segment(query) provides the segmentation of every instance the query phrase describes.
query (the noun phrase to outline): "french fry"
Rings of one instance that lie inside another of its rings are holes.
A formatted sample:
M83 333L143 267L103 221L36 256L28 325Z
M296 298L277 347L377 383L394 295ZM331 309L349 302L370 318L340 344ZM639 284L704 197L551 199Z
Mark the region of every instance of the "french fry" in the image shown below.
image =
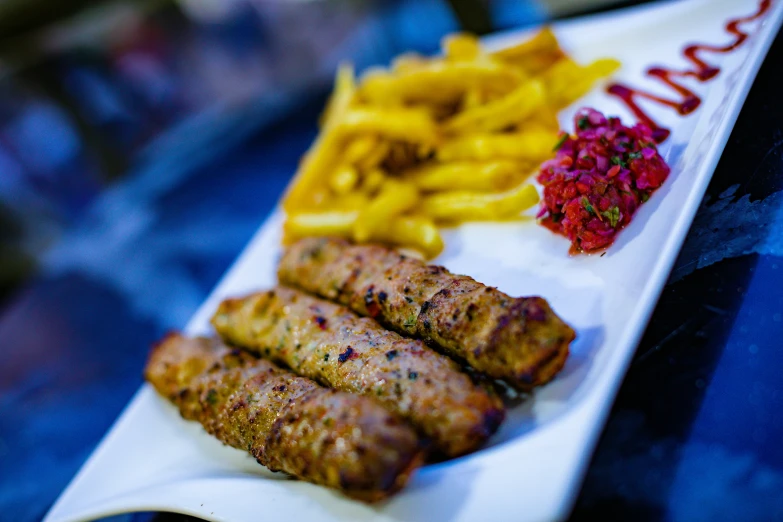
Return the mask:
M332 174L329 181L330 186L335 194L342 195L349 193L357 184L359 179L359 175L356 169L350 165L342 165L335 170Z
M541 105L523 122L518 127L522 130L532 130L537 129L551 132L557 134L559 131L560 127L556 111L548 105Z
M360 170L367 171L371 171L377 168L389 153L390 147L390 143L387 141L379 141L375 147L370 150L366 156L357 162L357 166Z
M465 94L462 101L462 106L461 108L464 112L480 106L485 102L485 98L484 94L480 88L475 87L468 90Z
M454 34L445 36L442 40L441 45L442 51L447 60L456 61L468 61L477 59L482 53L479 39L474 35L466 33L456 33Z
M380 141L377 136L370 134L357 136L348 143L345 148L343 154L343 159L346 164L351 165L357 165L375 151L379 145Z
M427 64L429 60L426 58L416 53L404 53L393 59L391 69L396 72L406 72L418 69Z
M379 108L355 108L346 112L339 123L337 129L342 136L350 135L375 134L388 139L416 143L436 144L439 140L439 134L436 124L425 110L410 108L384 109Z
M337 160L340 150L339 145L340 137L330 129L324 131L304 157L283 201L283 207L288 213L308 207L312 207L315 203L314 193L318 192L317 188L322 182Z
M362 184L362 188L365 194L374 195L386 181L387 177L385 173L380 169L375 168L369 171L365 177Z
M354 70L352 64L348 63L342 63L338 68L336 76L334 89L326 108L321 118L321 124L323 128L337 123L353 101L356 91Z
M365 208L369 203L371 198L362 192L358 191L353 191L349 193L332 198L318 209L320 210L327 211L335 211L342 210L346 211L361 210Z
M354 70L351 64L346 63L340 65L336 74L334 90L322 117L322 133L305 156L283 201L283 208L289 211L299 207L313 205L319 197L314 197L317 192L315 187L334 163L339 153L339 143L342 139L339 134L332 130L344 116L352 102L356 92Z
M463 190L480 191L496 191L508 188L511 184L532 171L531 167L512 161L492 161L483 163L479 162L429 163L405 172L405 179L413 184L424 192Z
M496 91L509 92L525 80L526 76L521 70L505 66L490 60L468 62L455 62L433 61L419 68L394 74L386 72L376 72L364 75L359 90L361 97L369 102L382 105L399 104L406 102L453 103L470 88L479 86Z
M358 210L348 211L303 212L288 214L283 228L285 241L290 242L304 237L329 235L349 238L360 213Z
M534 79L524 83L507 95L499 99L481 106L462 111L444 123L445 132L453 133L463 133L468 131L477 132L491 132L503 129L520 122L546 103L543 83Z
M530 75L537 75L550 67L565 56L559 45L556 37L550 27L545 27L530 39L517 45L494 52L492 56L505 62L523 69Z
M564 108L588 92L598 80L608 76L621 65L618 61L611 59L600 59L586 66L582 66L569 58L563 58L540 76L544 83L551 106L557 109Z
M420 206L422 212L438 221L451 223L469 221L505 220L518 217L521 212L530 208L539 201L538 193L534 186L530 184L524 183L507 191L498 193L482 193L466 191L459 191L439 193L425 197Z
M420 199L417 189L410 184L388 179L382 187L378 195L366 208L362 210L353 228L353 239L359 242L367 241L376 231L381 229L383 225L416 205Z
M443 241L436 225L431 219L420 216L400 216L386 223L376 231L372 239L396 245L410 247L422 252L426 258L435 258L443 249Z
M438 160L445 163L456 161L489 161L505 159L510 160L538 162L551 156L553 147L557 141L556 133L539 130L531 130L533 131L502 134L482 134L464 135L453 139L445 143L437 151L436 156Z

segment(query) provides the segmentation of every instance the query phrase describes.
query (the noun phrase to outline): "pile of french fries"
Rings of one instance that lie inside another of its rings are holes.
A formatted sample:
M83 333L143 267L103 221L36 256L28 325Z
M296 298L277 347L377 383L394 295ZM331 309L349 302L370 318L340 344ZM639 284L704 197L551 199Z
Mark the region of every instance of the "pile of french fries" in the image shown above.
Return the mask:
M611 74L620 63L605 58L584 66L573 61L561 49L552 31L544 29L527 42L495 52L485 52L476 37L462 33L444 38L442 56L431 58L410 54L399 56L389 69L370 69L357 82L350 64L339 67L334 89L322 118L320 134L303 159L282 204L286 214L284 241L292 241L306 236L337 235L359 242L375 241L417 250L430 259L444 248L438 227L467 221L519 219L524 211L538 203L537 188L525 181L543 161L553 156L559 137L557 112L588 92L598 80Z

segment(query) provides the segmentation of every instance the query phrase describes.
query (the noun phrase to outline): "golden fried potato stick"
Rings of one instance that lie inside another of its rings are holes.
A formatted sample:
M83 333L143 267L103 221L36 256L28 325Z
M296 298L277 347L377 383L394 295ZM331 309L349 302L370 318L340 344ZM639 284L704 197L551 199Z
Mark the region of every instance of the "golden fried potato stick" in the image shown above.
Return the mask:
M459 136L443 144L436 152L437 159L442 162L465 161L490 161L506 159L522 161L539 162L550 157L553 153L553 148L557 141L557 133L538 130L503 134L474 134Z
M529 75L538 75L565 56L551 28L545 27L530 39L519 44L491 53L492 57L521 68Z
M373 149L370 150L367 155L360 159L357 163L357 167L361 170L370 172L378 167L382 163L389 153L391 146L389 141L380 140Z
M540 77L544 83L550 106L556 109L560 109L569 105L590 91L597 81L610 75L620 67L620 63L613 59L599 59L586 66L582 66L569 58L564 58L543 73Z
M336 129L344 136L370 134L375 134L387 139L396 140L412 143L421 143L434 145L439 142L439 133L435 121L431 118L426 110L415 108L371 108L364 107L351 109L344 114Z
M321 123L322 127L328 127L338 121L351 104L354 98L356 91L355 77L354 72L353 65L349 63L343 63L339 65L336 75L334 88L321 119Z
M446 59L452 61L468 61L477 59L482 53L480 41L477 36L467 33L456 33L446 36L442 39L441 44L442 51Z
M330 199L320 210L362 210L369 204L370 198L361 191L356 190L349 193Z
M393 59L392 62L391 69L396 72L408 72L420 68L428 63L429 59L420 55L420 54L413 52L407 52L400 55Z
M460 109L462 111L466 111L482 105L486 101L485 96L481 89L477 87L475 87L468 90L463 97Z
M375 235L376 231L381 229L383 225L416 205L419 200L418 190L411 184L402 182L389 178L383 185L379 194L366 208L362 210L353 228L353 239L358 242L365 242Z
M334 193L338 195L345 195L354 189L358 183L359 179L359 175L355 167L348 165L340 165L332 174L329 181L329 184Z
M488 60L465 62L447 62L434 60L418 68L393 73L377 71L364 75L359 85L359 95L365 100L373 104L386 105L399 105L406 102L427 102L439 104L455 102L469 89L479 86L499 92L509 92L525 80L526 76L521 70Z
M304 212L289 214L283 226L284 236L284 242L289 243L302 238L312 236L337 236L350 238L355 224L360 213L358 210L337 210L333 211Z
M526 82L505 96L492 102L462 111L442 124L445 131L453 134L471 132L491 132L505 129L522 121L540 107L545 106L546 100L543 82L534 79Z
M484 191L498 191L509 187L514 181L518 181L523 175L527 175L533 171L532 166L509 160L479 162L427 163L419 167L404 172L404 179L413 184L422 191L428 192L461 190Z
M380 188L386 181L387 177L384 171L375 167L367 173L362 183L362 189L365 195L375 195Z
M412 248L419 251L428 259L436 257L443 250L443 242L438 229L432 219L424 216L397 216L390 221L383 223L368 240ZM337 236L351 239L353 228L359 219L360 211L331 211L302 213L289 216L284 226L284 244L290 244L302 238L314 236Z
M433 145L438 144L439 136L436 124L425 111L413 108L386 109L352 108L342 114L339 121L335 121L324 128L310 151L306 154L283 202L283 207L288 213L313 207L314 203L313 195L316 187L326 181L338 164L345 144L355 135L374 134L389 139Z
M428 259L434 258L443 250L444 244L438 229L432 219L422 216L399 216L390 221L383 224L375 233L372 239L391 244L412 248L419 251Z
M557 111L553 108L547 105L541 105L534 110L525 121L518 125L518 128L522 130L532 130L536 129L558 133L560 129L560 125L558 120Z
M451 223L469 221L483 221L506 220L519 217L521 212L534 206L539 200L538 192L532 184L524 183L507 191L498 193L484 193L465 191L444 192L431 195L424 198L420 207L422 212L438 221Z
M296 174L288 189L282 204L285 211L289 213L312 207L315 203L314 195L319 185L325 185L326 177L338 160L341 149L339 145L341 141L339 134L333 131L334 126L324 130L303 158Z
M378 137L371 134L354 137L345 147L342 157L344 162L349 165L357 165L371 154L378 148L380 141Z

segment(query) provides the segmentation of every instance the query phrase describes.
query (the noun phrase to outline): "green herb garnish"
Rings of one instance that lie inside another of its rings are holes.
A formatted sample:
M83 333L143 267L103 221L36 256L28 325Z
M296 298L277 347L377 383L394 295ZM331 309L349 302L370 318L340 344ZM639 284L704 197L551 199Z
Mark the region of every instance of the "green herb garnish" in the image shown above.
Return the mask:
M628 154L628 158L631 159L640 159L643 157L641 152L632 152Z
M404 323L405 328L406 327L412 327L416 325L416 321L417 319L416 315L410 315L406 320Z
M642 202L646 202L649 200L650 196L647 192L641 194L641 198Z
M577 122L577 126L580 130L584 130L588 128L589 126L589 121L587 116L582 116Z
M612 156L611 159L611 163L614 165L619 165L625 169L628 165L624 162L620 156Z
M553 152L558 151L569 137L568 133L564 133L559 139L553 149Z
M601 213L605 217L606 217L613 228L616 227L620 217L619 207L615 206L610 209Z
M217 403L218 399L218 395L215 389L210 389L207 393L206 398L206 402L211 405L215 405Z
M583 196L581 200L582 205L589 213L596 214L594 207L592 205L589 200L586 196Z

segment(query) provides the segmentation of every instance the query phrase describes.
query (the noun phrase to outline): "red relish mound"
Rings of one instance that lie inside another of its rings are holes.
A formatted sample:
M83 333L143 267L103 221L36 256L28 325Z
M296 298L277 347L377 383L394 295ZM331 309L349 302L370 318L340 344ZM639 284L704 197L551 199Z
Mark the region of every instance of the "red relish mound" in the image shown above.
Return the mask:
M607 118L599 112L589 108L580 110L575 117L575 137L563 133L555 158L544 163L537 178L544 188L542 207L538 216L545 227L570 239L574 252L591 252L609 247L618 232L627 225L638 208L667 179L670 169L658 152L649 127L641 122L631 127L624 126L617 117Z

